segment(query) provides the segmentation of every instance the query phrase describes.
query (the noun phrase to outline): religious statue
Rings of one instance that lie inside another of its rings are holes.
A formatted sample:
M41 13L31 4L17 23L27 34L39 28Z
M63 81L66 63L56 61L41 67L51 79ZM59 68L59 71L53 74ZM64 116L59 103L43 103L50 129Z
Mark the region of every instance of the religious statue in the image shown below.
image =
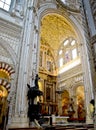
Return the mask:
M31 122L37 119L38 120L40 116L40 104L38 101L36 105L36 103L33 102L35 102L35 98L38 96L44 95L43 94L43 92L39 90L38 80L40 79L38 75L39 74L36 74L35 79L35 86L32 87L28 84L27 83L28 89L29 89L27 94L28 100L28 115L30 122Z
M35 86L38 90L39 89L38 80L41 78L37 75L39 74L36 74L35 81Z

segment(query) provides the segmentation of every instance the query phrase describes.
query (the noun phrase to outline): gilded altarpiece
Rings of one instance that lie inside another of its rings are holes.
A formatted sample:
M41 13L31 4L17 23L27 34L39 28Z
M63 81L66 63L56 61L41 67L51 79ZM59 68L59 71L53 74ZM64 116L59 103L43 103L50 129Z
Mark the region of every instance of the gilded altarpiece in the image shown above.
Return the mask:
M45 82L45 93L46 93L45 97L45 101L48 102L53 102L53 96L52 98L53 93L52 95L53 91L53 84L48 82Z
M44 100L45 103L43 104L45 104L43 109L45 109L46 113L47 114L49 114L47 115L51 114L56 111L56 97L55 92L56 90L54 81L53 83L48 81L45 81L44 86L44 93L45 91Z

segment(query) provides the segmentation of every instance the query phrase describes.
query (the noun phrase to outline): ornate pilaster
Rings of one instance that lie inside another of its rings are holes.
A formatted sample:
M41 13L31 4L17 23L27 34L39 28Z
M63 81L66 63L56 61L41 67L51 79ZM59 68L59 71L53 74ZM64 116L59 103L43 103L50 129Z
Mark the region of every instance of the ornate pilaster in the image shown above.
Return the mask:
M62 99L61 94L58 94L58 115L62 115Z
M96 101L96 48L95 50L96 46L96 36L95 34L92 38L91 36L90 43L91 41L92 51L93 55L94 65L95 72L93 73L93 77L94 85L93 83L94 89L94 100ZM95 103L95 107L94 120L94 128L96 128L96 102Z
M90 119L89 112L89 106L91 99L95 98L94 97L93 92L93 84L92 77L92 73L94 73L92 67L93 65L92 60L92 56L91 47L90 45L88 31L89 31L88 28L86 20L85 10L84 9L84 5L82 8L82 4L83 6L85 1L81 1L81 12L82 20L83 30L84 30L83 34L85 38L84 41L80 41L82 42L81 47L81 55L82 61L85 61L81 63L83 64L82 65L84 78L85 94L85 97L86 101L85 99L86 111L86 123L93 123L93 121L91 117Z
M22 45L21 52L20 62L18 71L17 86L16 100L15 107L15 112L13 116L12 114L12 120L11 125L8 126L11 127L28 127L29 125L29 123L27 115L28 108L27 93L27 83L30 83L31 86L33 86L32 82L32 76L34 80L34 76L36 74L37 65L36 67L37 59L37 54L36 56L37 51L37 47L36 42L37 37L36 30L34 28L34 24L35 24L34 20L35 18L33 4L34 6L34 1L32 0L30 0L28 4L28 8L26 12L26 16L24 20L24 29L22 33L22 37L21 42ZM34 75L33 76L33 71L34 73Z

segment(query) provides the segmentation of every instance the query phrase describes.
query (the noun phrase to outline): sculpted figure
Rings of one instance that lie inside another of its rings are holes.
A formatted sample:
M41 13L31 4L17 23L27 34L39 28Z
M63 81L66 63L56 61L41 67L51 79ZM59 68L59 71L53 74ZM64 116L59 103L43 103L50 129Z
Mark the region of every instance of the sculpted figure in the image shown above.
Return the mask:
M39 74L36 74L35 81L35 86L38 90L39 89L38 80L41 78L37 75Z
M27 95L28 99L28 115L30 122L33 121L35 120L33 119L39 119L40 115L40 106L39 101L37 104L35 103L34 102L37 96L39 96L43 95L43 92L39 90L38 80L40 79L38 75L39 74L36 74L34 84L35 82L35 86L32 87L28 84L27 83L28 91Z

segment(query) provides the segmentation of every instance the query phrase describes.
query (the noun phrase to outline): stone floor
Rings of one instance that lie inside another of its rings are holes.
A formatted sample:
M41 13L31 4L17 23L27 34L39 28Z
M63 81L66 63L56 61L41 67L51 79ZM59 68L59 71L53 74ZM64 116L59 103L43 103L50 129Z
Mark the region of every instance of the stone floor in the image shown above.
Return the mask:
M46 126L42 128L32 128L34 127L26 128L10 128L7 130L94 130L94 128L93 124L69 124L71 125L58 126L60 125L54 126Z

